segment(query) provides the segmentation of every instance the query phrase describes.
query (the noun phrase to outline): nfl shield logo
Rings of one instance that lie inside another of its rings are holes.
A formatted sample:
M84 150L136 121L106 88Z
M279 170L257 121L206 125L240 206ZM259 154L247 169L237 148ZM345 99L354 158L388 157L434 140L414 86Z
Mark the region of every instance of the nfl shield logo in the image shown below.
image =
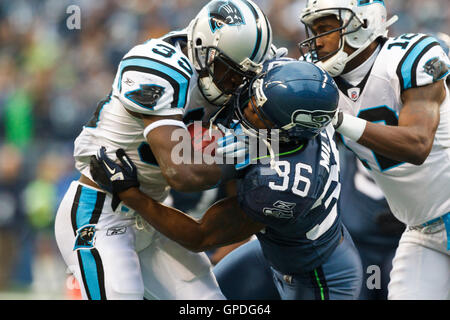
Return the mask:
M360 88L352 88L348 90L348 95L351 100L354 101L358 100L360 93Z

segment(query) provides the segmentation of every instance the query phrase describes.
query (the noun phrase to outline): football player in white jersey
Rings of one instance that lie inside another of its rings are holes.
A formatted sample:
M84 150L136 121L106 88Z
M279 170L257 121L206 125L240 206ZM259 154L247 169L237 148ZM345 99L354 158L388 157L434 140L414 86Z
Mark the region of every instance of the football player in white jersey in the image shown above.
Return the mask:
M413 33L387 38L388 27L397 20L396 16L388 20L384 0L315 0L308 2L301 14L301 19L312 36L298 45L300 50L332 75L340 88L340 111L334 122L336 129L342 136L347 147L354 151L384 193L394 215L408 226L402 236L394 259L389 288L388 299L448 299L450 290L450 168L450 96L444 79L448 76L448 58L436 39L424 34Z
M222 177L221 167L217 165L178 163L171 156L172 148L180 142L171 139L173 131L187 129L182 118L188 108L215 108L226 104L234 90L261 70L263 62L271 49L272 34L269 22L259 7L249 0L213 0L204 6L185 30L170 33L160 39L152 39L131 49L120 62L111 92L99 105L93 118L85 126L75 142L74 157L82 178L72 183L58 209L55 224L56 240L65 262L80 283L83 299L224 299L211 270L211 265L205 253L192 253L162 235L141 220L139 215L119 202L109 193L105 193L93 180L89 171L89 159L103 145L110 151L123 148L139 169L139 180L142 192L154 199L163 202L171 187L179 191L198 191L214 187Z

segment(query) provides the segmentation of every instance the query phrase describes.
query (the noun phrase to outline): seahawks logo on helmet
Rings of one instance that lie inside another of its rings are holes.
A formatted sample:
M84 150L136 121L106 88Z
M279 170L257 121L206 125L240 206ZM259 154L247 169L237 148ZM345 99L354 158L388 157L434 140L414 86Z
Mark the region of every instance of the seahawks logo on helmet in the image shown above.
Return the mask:
M292 123L300 125L305 127L312 128L323 128L331 122L334 112L319 111L297 110L292 114Z
M237 6L230 1L217 1L210 6L209 11L209 21L211 29L213 33L217 30L222 28L224 24L232 26L237 26L245 24L244 18Z

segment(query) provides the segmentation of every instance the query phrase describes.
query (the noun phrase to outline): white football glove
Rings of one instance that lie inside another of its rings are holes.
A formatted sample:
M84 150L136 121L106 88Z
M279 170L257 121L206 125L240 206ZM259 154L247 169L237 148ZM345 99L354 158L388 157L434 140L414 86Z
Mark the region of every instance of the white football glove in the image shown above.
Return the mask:
M230 129L226 128L222 125L218 125L220 130L224 132L224 136L218 140L218 146L216 150L216 155L224 158L228 163L232 161L235 163L235 168L238 170L242 169L246 167L250 164L250 159L248 141L248 136L243 133L242 127L239 122L234 122Z

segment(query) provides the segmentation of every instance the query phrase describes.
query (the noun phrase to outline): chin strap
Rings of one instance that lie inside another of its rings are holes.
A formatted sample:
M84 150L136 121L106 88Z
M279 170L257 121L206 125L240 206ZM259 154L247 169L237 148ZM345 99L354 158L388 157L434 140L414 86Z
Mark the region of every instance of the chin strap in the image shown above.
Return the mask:
M199 78L200 90L203 95L206 99L206 100L212 104L218 105L222 105L226 103L230 100L231 96L232 95L227 95L223 93L223 92L219 90L213 81L208 75L207 77Z
M270 158L270 169L275 170L276 173L281 177L283 173L281 171L275 159L275 154L272 147L270 143L267 139L260 137L256 134L250 130L249 130L243 126L242 125L242 129L244 133L248 136L252 136L258 138L256 139L261 139L266 146L269 152ZM256 159L252 159L250 160L254 160Z
M334 56L325 61L316 63L316 65L320 67L329 73L333 78L339 76L343 71L347 63L357 56L364 50L383 33L383 31L388 29L391 25L398 21L398 17L399 16L395 15L377 29L362 46L350 55L344 52L344 44L341 48Z

